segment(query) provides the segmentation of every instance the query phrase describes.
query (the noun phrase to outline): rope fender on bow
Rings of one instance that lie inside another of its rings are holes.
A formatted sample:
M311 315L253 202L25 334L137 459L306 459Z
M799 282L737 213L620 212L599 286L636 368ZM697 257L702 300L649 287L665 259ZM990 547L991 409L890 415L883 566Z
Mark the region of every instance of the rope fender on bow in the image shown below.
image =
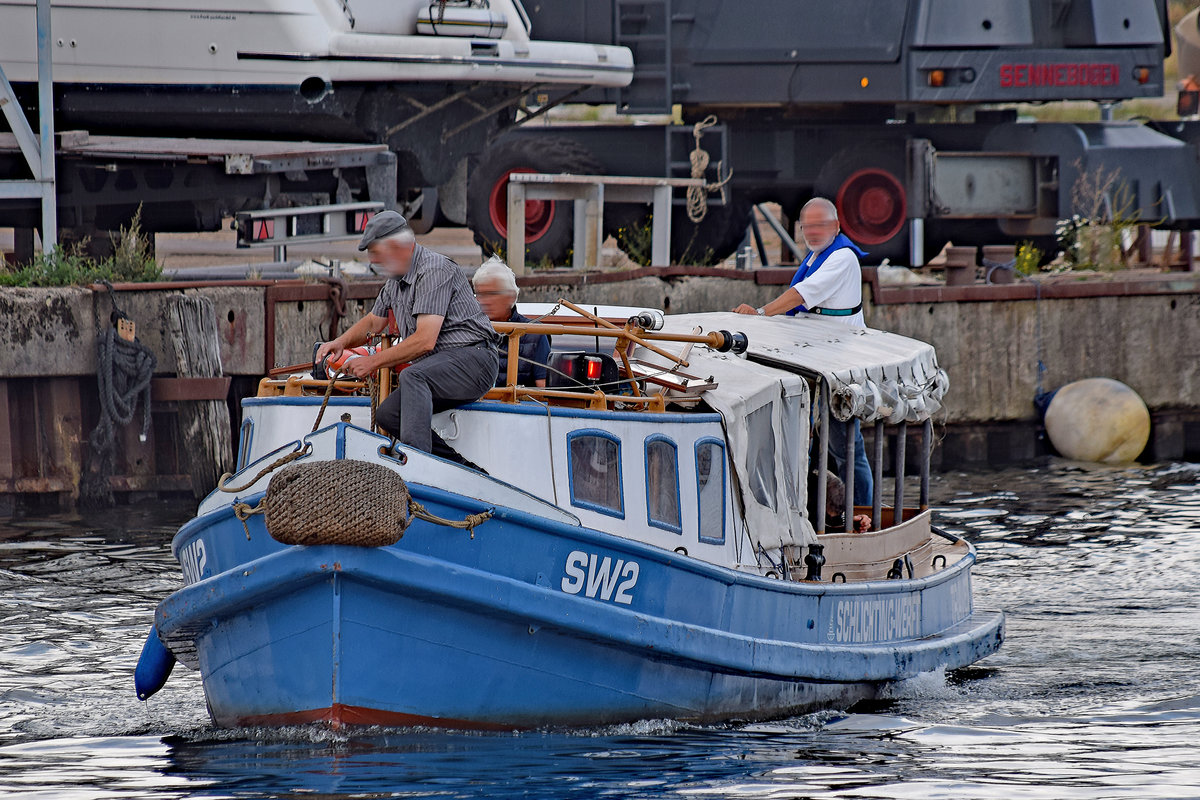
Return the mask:
M463 520L451 520L433 514L413 499L403 478L383 465L364 461L340 459L287 465L272 478L262 501L255 507L241 501L233 505L233 512L245 527L249 539L248 517L262 513L267 531L275 541L290 545L343 544L365 547L387 546L398 542L414 518L452 528L468 530L473 539L475 528L493 517L491 510L466 515Z

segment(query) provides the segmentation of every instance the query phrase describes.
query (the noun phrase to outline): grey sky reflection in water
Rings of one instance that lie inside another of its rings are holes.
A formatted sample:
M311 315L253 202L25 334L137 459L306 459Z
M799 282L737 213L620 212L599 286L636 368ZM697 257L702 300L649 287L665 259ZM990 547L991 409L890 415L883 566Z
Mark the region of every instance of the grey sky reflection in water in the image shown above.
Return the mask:
M168 539L192 509L155 504L91 518L55 517L0 524L0 797L71 798L441 797L571 797L1200 798L1200 604L1194 592L1200 580L1200 465L1166 465L1144 468L1085 467L1055 460L1033 469L935 476L934 495L944 527L969 536L981 552L974 579L978 604L1008 612L1008 642L992 659L952 675L922 675L852 714L831 712L766 724L699 727L659 721L591 730L482 735L421 731L366 731L352 737L316 728L218 731L209 727L197 676L179 667L162 693L145 704L134 699L130 675L156 603L180 582Z

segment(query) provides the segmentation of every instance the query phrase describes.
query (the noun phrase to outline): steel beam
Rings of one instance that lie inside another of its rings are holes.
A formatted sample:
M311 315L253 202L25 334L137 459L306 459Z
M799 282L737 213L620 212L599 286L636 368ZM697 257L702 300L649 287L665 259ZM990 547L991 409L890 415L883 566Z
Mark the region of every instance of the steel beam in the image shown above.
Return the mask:
M55 184L55 161L53 103L52 51L50 0L37 0L36 11L38 70L38 100L39 136L35 137L18 104L10 82L0 67L0 106L33 176L33 180L0 181L0 198L41 198L42 220L41 232L43 252L51 252L57 245L57 208Z
M22 153L35 178L40 178L41 166L41 153L39 143L23 114L11 85L1 65L0 66L0 106Z
M53 251L57 246L57 209L55 183L55 160L52 51L51 20L51 0L37 0L38 99L39 111L41 168L40 179L43 183L42 206L42 244L44 253Z

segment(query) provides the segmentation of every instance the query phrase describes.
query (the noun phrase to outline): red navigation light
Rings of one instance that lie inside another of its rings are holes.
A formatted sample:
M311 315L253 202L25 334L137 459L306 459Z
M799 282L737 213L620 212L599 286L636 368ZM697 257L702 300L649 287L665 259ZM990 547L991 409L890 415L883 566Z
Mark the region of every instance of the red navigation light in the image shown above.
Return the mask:
M253 220L251 228L251 241L266 241L274 238L275 219L263 219L261 220Z
M1177 114L1181 117L1193 116L1200 113L1200 91L1181 89L1178 94L1177 103Z
M602 363L601 359L593 357L587 357L586 377L588 381L596 381L600 380L602 372Z
M353 213L352 228L350 232L357 233L362 233L365 229L370 219L377 213L373 211L359 211Z
M927 77L928 85L932 87L944 87L946 75L944 70L940 69L934 69L929 72Z

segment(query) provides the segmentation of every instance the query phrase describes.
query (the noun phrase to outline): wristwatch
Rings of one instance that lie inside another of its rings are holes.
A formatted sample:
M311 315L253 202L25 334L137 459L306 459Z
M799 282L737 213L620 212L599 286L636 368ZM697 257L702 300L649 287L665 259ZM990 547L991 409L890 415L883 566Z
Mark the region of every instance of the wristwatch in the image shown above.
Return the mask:
M759 307L755 309L757 315L761 316L765 316L765 314L764 307Z

